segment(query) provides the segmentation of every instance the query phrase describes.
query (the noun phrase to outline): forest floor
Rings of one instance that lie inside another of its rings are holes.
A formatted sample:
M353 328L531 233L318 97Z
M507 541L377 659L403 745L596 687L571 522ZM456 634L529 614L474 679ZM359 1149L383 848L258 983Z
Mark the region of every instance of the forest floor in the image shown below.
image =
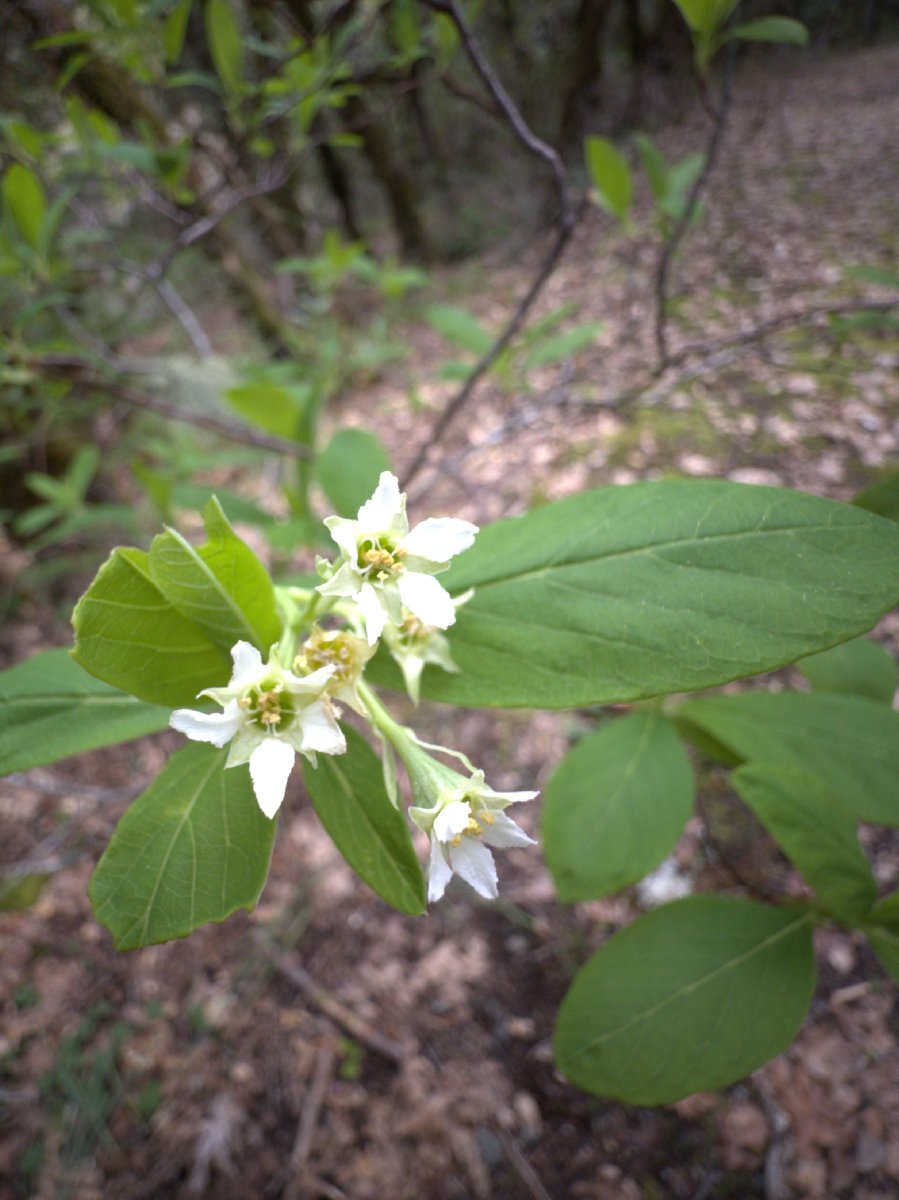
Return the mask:
M501 902L487 905L459 884L422 919L394 914L351 875L296 788L281 818L271 875L258 908L175 943L123 955L92 917L86 882L119 814L150 781L180 738L168 733L7 779L0 784L0 861L9 866L52 852L61 865L30 909L0 915L0 1195L43 1200L263 1200L569 1200L884 1200L899 1195L899 1011L894 990L868 952L848 934L825 930L819 936L820 981L808 1020L791 1049L738 1085L663 1108L637 1108L587 1096L565 1082L552 1066L551 1041L555 1011L573 972L597 944L641 909L637 891L571 908L558 904L537 847L501 854ZM646 237L623 235L597 214L582 223L544 298L542 312L570 303L579 318L604 322L597 344L571 361L483 387L450 429L437 466L427 468L410 488L410 512L464 516L480 524L582 488L676 473L791 485L845 500L899 455L899 330L858 328L840 337L823 322L708 354L652 379L652 244ZM878 291L843 274L862 264L897 270L899 170L899 45L746 75L742 80L705 218L692 233L675 275L674 344L713 342L775 316ZM540 787L589 715L455 713L424 704L415 720L421 735L463 748L497 789ZM342 405L341 420L377 426L402 473L451 387L432 380L448 349L421 328L408 334L413 355ZM438 275L441 294L495 325L514 306L543 247L516 245ZM695 887L739 890L728 868L786 871L757 831L742 828L723 860L695 821L674 856ZM4 665L66 636L33 599L0 634ZM656 135L669 156L687 153L703 141L699 113ZM869 848L883 888L897 886L897 839L871 837ZM887 620L878 632L896 648L897 625ZM521 820L535 832L537 804Z

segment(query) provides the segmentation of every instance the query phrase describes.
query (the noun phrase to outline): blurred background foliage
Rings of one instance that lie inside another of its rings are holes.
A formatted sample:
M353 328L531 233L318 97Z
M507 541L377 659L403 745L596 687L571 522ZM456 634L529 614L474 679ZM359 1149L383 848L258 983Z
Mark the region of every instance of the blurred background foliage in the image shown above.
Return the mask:
M338 480L348 504L389 460L375 436L322 443L321 419L327 405L405 354L395 318L416 310L431 270L492 246L514 229L537 231L559 219L560 195L539 156L522 153L512 124L474 66L444 0L85 0L20 0L8 15L0 48L0 389L0 514L10 541L28 549L31 580L63 579L84 558L88 570L116 530L129 536L206 498L197 476L218 470L217 490L231 516L264 526L277 551L312 535L310 487ZM669 120L696 97L692 42L683 17L671 0L497 0L471 3L464 10L482 54L533 135L555 150L582 183L584 137L616 137ZM775 13L804 21L814 48L841 47L893 36L899 29L899 0L747 0L738 7L741 22ZM506 384L593 336L589 322L560 334L561 309L495 364ZM461 377L490 344L490 334L462 309L430 305L420 315L469 363L443 363L443 378ZM277 514L229 487L234 471L261 479L272 450L279 451Z

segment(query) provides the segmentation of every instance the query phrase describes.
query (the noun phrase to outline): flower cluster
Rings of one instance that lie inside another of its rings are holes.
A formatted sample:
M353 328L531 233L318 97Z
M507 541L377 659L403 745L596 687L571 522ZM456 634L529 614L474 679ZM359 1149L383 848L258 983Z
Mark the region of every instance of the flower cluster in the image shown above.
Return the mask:
M233 670L228 686L207 688L198 695L220 705L220 713L178 709L169 723L188 737L221 748L229 744L226 768L248 763L255 796L264 815L272 819L281 806L297 753L315 763L316 753L338 755L347 751L337 701L347 704L369 721L385 749L385 776L394 749L407 769L415 801L409 816L430 838L429 900L440 899L454 871L486 899L497 896L497 874L489 848L528 845L532 841L503 811L508 805L533 798L534 792L496 793L485 784L483 773L473 770L468 779L432 757L412 732L396 724L362 679L365 667L381 640L401 668L409 695L417 704L422 673L427 664L457 672L444 631L455 622L457 607L471 596L451 597L435 576L447 568L453 557L472 546L478 527L455 518L430 518L409 529L405 497L394 474L383 472L373 496L362 505L355 519L331 516L324 522L340 552L336 562L319 560L321 583L311 592L294 596L305 606L264 663L259 649L241 640L232 648ZM296 655L292 651L301 628L306 635ZM343 621L339 628L324 624L326 618Z

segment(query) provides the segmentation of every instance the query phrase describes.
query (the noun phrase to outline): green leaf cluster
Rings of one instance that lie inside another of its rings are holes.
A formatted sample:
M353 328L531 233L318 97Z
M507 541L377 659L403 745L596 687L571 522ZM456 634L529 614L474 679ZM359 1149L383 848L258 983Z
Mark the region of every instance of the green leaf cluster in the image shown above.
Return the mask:
M73 618L75 637L73 656L80 665L101 680L148 702L173 707L191 703L202 689L228 681L230 648L239 640L249 641L265 654L281 635L271 578L252 550L235 534L217 501L212 499L204 512L207 541L197 549L171 528L154 540L148 553L131 547L115 550L77 606Z

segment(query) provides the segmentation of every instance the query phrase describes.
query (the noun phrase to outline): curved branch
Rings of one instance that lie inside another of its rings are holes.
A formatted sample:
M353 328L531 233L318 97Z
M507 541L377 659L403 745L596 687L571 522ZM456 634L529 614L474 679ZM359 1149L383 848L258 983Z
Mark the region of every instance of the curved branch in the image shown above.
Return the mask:
M560 203L560 220L564 223L573 220L572 203L568 188L568 178L565 166L556 150L533 133L483 54L477 41L457 0L420 0L428 7L449 17L456 27L472 65L506 118L516 137L529 152L542 159L551 167Z
M715 166L722 141L730 105L732 91L733 57L729 56L726 65L718 104L711 111L713 122L705 153L705 161L702 169L693 183L682 211L663 244L656 268L654 288L655 302L655 335L657 355L657 372L661 373L669 364L669 352L667 332L667 313L670 269L676 252L696 213L700 198Z

